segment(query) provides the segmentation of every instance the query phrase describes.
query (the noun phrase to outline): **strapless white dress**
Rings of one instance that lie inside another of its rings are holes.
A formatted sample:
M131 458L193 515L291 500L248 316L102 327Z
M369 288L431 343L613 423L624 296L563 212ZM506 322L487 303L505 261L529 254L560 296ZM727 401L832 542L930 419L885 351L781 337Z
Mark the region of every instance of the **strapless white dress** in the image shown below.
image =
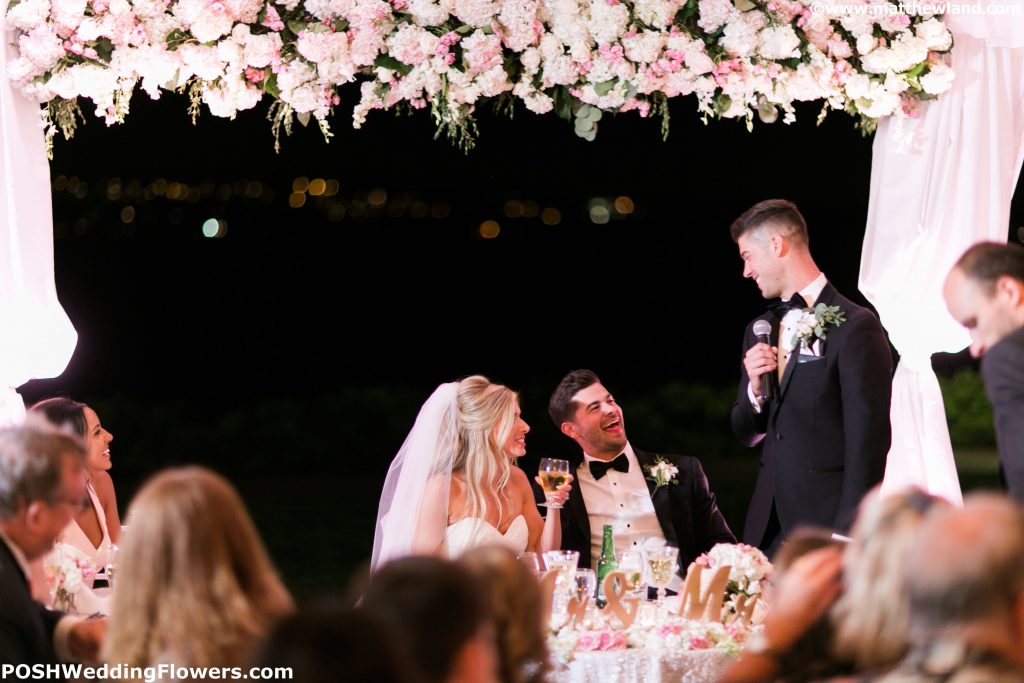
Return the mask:
M511 523L504 534L488 522L478 517L467 517L459 520L446 528L443 550L445 555L450 558L457 557L473 547L485 545L503 545L517 553L525 551L529 537L529 530L524 516L520 514Z

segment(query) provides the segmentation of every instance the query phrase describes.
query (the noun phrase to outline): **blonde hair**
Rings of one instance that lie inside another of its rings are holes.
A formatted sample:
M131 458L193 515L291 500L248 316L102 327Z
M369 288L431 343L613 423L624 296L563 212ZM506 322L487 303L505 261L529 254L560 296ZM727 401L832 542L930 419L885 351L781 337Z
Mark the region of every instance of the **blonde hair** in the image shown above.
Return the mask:
M907 552L929 511L950 506L946 501L914 487L883 498L877 486L861 503L851 534L854 539L844 554L843 567L844 592L830 613L835 628L834 651L837 656L854 664L858 671L886 667L899 661L907 651L910 620L910 611L903 569Z
M487 512L487 493L493 491L497 498L499 518L504 516L504 504L509 501L507 489L511 474L511 455L505 452L504 446L514 426L518 397L517 393L502 385L494 384L484 376L474 375L459 381L456 400L457 408L456 430L457 436L452 472L463 474L467 492L465 513L470 516L485 517Z
M167 661L186 666L230 665L240 663L248 650L276 619L294 610L292 600L278 576L239 495L226 479L202 467L187 467L163 471L146 484L128 509L129 526L118 557L112 617L102 653L104 661L132 666L145 666Z
M509 550L500 546L479 546L468 551L460 557L459 562L468 568L483 589L488 610L497 630L497 641L500 657L499 670L501 683L531 683L545 680L548 667L548 651L545 638L545 623L547 616L538 582L532 572Z

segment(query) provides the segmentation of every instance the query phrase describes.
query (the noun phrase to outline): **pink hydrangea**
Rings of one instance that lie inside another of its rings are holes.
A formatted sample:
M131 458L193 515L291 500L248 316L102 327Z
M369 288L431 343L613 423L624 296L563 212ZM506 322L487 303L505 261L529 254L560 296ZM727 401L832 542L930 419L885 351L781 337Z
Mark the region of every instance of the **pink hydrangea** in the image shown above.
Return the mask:
M495 35L488 35L478 30L462 41L464 63L471 72L479 73L501 64L503 57L500 39Z

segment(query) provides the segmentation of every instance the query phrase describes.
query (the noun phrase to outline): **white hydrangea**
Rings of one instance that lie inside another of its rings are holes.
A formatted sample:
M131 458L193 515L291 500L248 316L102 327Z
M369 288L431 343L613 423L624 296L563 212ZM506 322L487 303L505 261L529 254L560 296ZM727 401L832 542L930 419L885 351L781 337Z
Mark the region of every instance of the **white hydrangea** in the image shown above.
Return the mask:
M725 27L721 43L729 54L739 57L746 57L754 52L758 44L759 31L763 26L765 22L763 15L758 12L746 12L737 15L728 21Z
M496 17L501 8L499 0L454 0L453 13L459 20L470 26L479 28L488 27Z
M697 23L699 27L708 33L713 33L726 24L727 21L737 13L731 0L699 0L698 5L699 18Z
M916 25L914 28L917 37L923 40L929 50L944 52L948 50L952 47L952 36L946 25L934 17Z
M619 39L626 31L630 18L628 6L624 3L611 4L606 0L592 0L589 4L590 9L589 18L586 25L593 39L598 45L611 43Z
M639 21L655 29L662 30L668 30L671 26L676 15L682 3L678 0L635 0L633 8L634 17Z
M7 29L30 30L43 23L50 14L50 0L21 0L8 11L6 19Z
M408 5L405 11L411 15L414 22L420 26L436 26L445 22L449 15L449 11L436 0L408 0Z
M514 52L520 52L535 44L538 38L535 26L538 20L539 0L503 0L502 6L498 19L504 33L503 43Z
M759 34L758 54L767 59L788 59L800 56L800 39L790 25L765 27Z
M622 43L624 47L626 57L631 61L638 64L645 64L654 62L660 57L665 46L666 41L664 33L657 31L640 31L631 37L623 39Z

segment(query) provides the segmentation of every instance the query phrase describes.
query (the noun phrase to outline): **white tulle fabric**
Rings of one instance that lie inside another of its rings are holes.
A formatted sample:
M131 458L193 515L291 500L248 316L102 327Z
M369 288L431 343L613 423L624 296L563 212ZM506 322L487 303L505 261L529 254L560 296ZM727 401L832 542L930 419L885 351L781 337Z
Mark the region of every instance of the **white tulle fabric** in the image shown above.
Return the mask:
M457 405L456 398L458 383L453 382L440 385L422 406L414 424L389 469L382 491L371 560L371 571L392 559L412 554L416 547L417 531L425 528L445 530L453 458L457 435L456 430ZM437 504L432 504L430 509L439 510L440 519L429 520L421 518L421 509L429 482L432 495L441 496Z
M449 557L455 558L474 547L482 545L502 545L518 553L526 549L529 538L529 530L524 516L520 514L511 523L504 533L485 520L478 517L465 517L448 526L445 531L444 554Z
M1011 200L1024 153L1024 18L993 15L950 15L945 18L955 40L950 62L957 75L951 89L936 101L923 106L917 118L882 120L874 140L870 197L859 287L876 309L901 357L894 379L891 414L893 437L882 490L892 492L912 483L954 502L962 501L940 390L930 362L932 353L961 351L970 341L966 331L949 316L941 295L942 284L954 261L972 244L981 240L1006 241ZM982 5L1006 3L1002 0L985 0Z
M24 402L14 390L32 378L53 377L62 373L71 357L77 342L77 335L57 298L54 278L52 204L50 190L50 177L39 107L14 91L7 75L7 61L17 56L11 35L6 29L4 12L0 12L0 33L4 43L0 50L0 202L0 331L0 426L18 421L25 415Z

